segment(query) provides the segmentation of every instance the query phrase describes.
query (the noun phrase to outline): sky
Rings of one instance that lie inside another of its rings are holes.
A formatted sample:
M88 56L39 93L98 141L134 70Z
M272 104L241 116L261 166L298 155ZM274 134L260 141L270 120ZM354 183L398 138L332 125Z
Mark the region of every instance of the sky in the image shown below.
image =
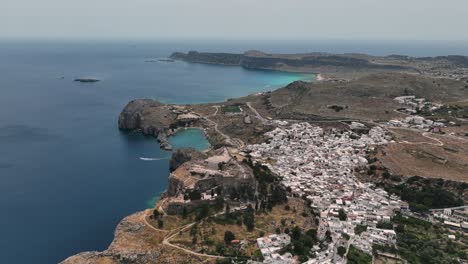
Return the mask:
M468 41L468 14L468 0L462 0L288 0L0 0L0 38L55 39L142 39L155 40L172 39L201 40L206 39L229 40L300 40L329 39L374 40L423 40Z

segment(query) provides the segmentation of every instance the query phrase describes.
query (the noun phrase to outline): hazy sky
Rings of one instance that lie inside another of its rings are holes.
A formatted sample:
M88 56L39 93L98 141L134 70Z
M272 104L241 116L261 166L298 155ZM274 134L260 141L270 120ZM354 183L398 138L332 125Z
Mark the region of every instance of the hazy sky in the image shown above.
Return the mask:
M98 39L255 39L295 40L304 39L365 39L378 40L385 39L408 40L468 40L468 0L266 0L103 0L0 0L0 38L71 39L75 38Z

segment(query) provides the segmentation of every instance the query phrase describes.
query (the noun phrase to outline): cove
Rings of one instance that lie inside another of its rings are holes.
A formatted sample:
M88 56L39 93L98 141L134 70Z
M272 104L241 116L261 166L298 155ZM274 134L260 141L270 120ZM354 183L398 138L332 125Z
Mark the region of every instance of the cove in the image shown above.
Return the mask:
M196 128L186 128L178 131L173 135L169 139L169 143L172 145L173 149L188 148L193 148L199 151L203 151L210 147L210 144L207 139L202 129Z

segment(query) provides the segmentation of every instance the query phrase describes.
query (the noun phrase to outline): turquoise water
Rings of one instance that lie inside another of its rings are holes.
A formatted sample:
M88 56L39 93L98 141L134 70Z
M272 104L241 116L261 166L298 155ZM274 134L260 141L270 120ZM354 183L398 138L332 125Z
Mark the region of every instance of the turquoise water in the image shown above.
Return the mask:
M201 129L195 128L188 128L180 130L175 134L173 136L169 137L169 141L173 148L177 149L189 147L193 148L197 150L202 151L210 147L210 143L207 140L204 133Z
M210 145L202 129L196 128L185 128L187 129L182 129L178 131L173 135L169 137L169 141L173 148L173 150L184 148L193 148L199 151L207 150L210 146ZM146 208L153 208L155 204L161 195L159 192L157 195L146 201ZM164 160L169 161L172 152L163 152L161 157L152 159L156 161L159 160Z
M151 206L157 198L166 188L168 181L170 152L162 151L154 138L118 130L117 123L119 113L129 101L138 98L151 98L170 103L197 103L216 102L278 87L293 80L302 79L304 75L258 71L251 71L238 67L225 67L177 62L146 63L146 59L167 57L175 50L186 51L196 47L191 44L175 45L151 43L5 43L0 42L0 190L0 226L4 227L0 239L1 263L56 263L78 252L94 250L104 250L112 240L115 227L123 217ZM193 147L201 150L209 146L201 130L189 129L180 132L169 139L175 148ZM88 84L73 82L75 78L96 77L100 82Z
M157 195L146 201L146 208L151 209L149 208L154 208L154 207L156 203L159 199L161 195L161 193Z

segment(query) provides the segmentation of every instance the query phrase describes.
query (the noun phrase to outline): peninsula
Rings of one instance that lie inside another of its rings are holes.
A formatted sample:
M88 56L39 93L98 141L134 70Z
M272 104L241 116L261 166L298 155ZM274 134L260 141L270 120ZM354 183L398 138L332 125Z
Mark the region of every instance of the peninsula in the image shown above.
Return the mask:
M167 138L183 127L203 128L212 148L202 152L190 148L172 152L167 190L153 208L127 217L118 224L112 244L104 252L84 252L68 258L61 263L231 263L370 263L373 259L382 263L458 263L467 262L468 238L468 209L465 205L468 200L468 58L461 56L418 58L396 55L381 57L358 54L270 54L254 51L242 54L189 52L172 54L170 58L190 62L238 66L254 69L317 73L323 77L313 82L296 81L278 90L258 93L213 104L172 105L145 98L129 102L119 116L118 125L121 130L137 131L157 138L163 149L171 150Z
M223 65L240 66L247 69L268 70L292 72L319 73L326 76L330 79L354 79L365 75L382 72L415 73L428 76L453 78L468 81L468 57L464 56L415 57L404 56L400 55L380 56L373 56L365 54L334 54L317 52L313 53L295 54L271 54L253 50L242 54L222 53L215 53L191 51L187 53L177 52L173 53L169 58L195 63L201 63Z

